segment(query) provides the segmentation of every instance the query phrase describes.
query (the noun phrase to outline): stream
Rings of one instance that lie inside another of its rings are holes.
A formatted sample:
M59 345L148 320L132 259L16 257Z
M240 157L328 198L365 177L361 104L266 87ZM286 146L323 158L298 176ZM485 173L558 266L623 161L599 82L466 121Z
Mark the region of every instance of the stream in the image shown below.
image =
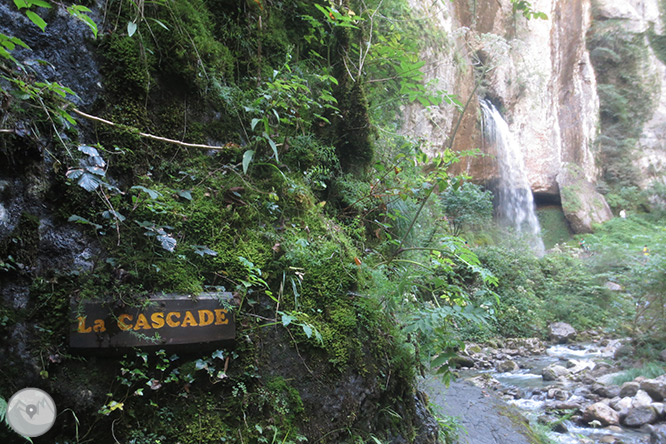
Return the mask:
M613 352L618 344L611 341L610 346L600 347L588 344L554 345L547 348L544 353L528 356L513 356L512 359L520 368L501 373L494 369L478 369L462 370L458 379L447 388L432 378L426 380L422 386L433 404L441 406L440 413L457 417L464 430L460 443L514 444L526 442L524 428L516 422L502 422L502 418L510 415L502 410L502 404L515 408L533 424L541 417L549 417L550 421L557 419L556 415L547 413L555 407L579 409L593 403L589 379L584 382L573 380L545 381L542 376L542 370L552 364L567 364L576 368L589 369L606 366L612 360ZM549 432L549 437L558 444L645 444L650 443L650 432L646 428L634 429L617 426L598 428L581 426L574 418L563 421L557 432ZM613 372L593 379L612 384Z

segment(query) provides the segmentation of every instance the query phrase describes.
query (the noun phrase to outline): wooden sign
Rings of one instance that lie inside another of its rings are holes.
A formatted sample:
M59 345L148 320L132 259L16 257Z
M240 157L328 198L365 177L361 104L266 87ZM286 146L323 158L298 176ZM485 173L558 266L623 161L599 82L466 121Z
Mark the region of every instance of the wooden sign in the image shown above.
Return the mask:
M235 338L235 326L230 306L232 294L226 293L204 293L195 297L175 295L151 298L144 308L127 307L118 309L108 303L87 301L72 307L72 318L74 322L70 334L70 347L76 349L98 349L140 347L158 347L181 346L187 344L206 344L230 341Z

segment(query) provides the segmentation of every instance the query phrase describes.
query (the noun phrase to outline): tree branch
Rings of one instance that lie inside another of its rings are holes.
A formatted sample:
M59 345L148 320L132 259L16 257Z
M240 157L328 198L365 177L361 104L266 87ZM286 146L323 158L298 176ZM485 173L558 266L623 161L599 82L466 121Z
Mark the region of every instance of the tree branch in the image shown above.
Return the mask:
M216 146L201 144L197 144L185 142L154 135L148 133L140 132L137 128L136 130L138 135L142 137L161 142L178 145L183 147L216 150L221 151L230 149L225 146ZM72 111L80 116L93 121L116 127L120 127L121 125L99 117L91 115L74 108Z

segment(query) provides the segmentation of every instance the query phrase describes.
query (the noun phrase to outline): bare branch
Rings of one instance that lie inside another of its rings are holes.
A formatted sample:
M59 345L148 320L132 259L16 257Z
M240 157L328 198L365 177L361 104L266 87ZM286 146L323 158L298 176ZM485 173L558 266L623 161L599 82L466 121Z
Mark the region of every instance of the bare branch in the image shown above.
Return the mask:
M136 130L138 135L142 137L166 143L178 145L183 147L216 150L221 151L230 149L228 147L222 146L216 146L201 144L197 144L185 142L154 135L148 133L140 132L137 128ZM98 122L115 127L120 127L121 125L99 117L91 115L74 108L72 111L80 116L93 121Z

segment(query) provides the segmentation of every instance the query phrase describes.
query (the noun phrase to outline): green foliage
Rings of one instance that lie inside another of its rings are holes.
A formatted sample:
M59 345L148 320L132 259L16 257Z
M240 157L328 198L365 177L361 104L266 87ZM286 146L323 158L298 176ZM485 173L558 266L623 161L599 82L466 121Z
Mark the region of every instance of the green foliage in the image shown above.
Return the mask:
M645 123L656 105L657 89L655 79L646 74L644 67L648 57L648 51L643 35L628 33L620 22L612 20L599 20L594 22L587 43L596 73L600 100L601 132L596 141L604 171L604 181L615 191L625 187L637 184L639 178L633 162L638 139Z
M458 189L450 188L440 195L440 200L447 218L454 234L457 235L465 231L474 231L489 227L492 221L493 206L492 203L492 193L472 183L467 182Z
M639 377L643 377L647 379L653 379L665 374L666 374L666 367L663 363L655 362L649 362L638 368L632 368L624 371L613 378L613 383L617 385L621 385L626 382L632 381Z
M518 12L522 14L525 18L530 19L538 19L547 20L548 18L547 14L539 11L535 11L532 7L531 2L524 0L511 0L512 5L512 9L514 14Z

